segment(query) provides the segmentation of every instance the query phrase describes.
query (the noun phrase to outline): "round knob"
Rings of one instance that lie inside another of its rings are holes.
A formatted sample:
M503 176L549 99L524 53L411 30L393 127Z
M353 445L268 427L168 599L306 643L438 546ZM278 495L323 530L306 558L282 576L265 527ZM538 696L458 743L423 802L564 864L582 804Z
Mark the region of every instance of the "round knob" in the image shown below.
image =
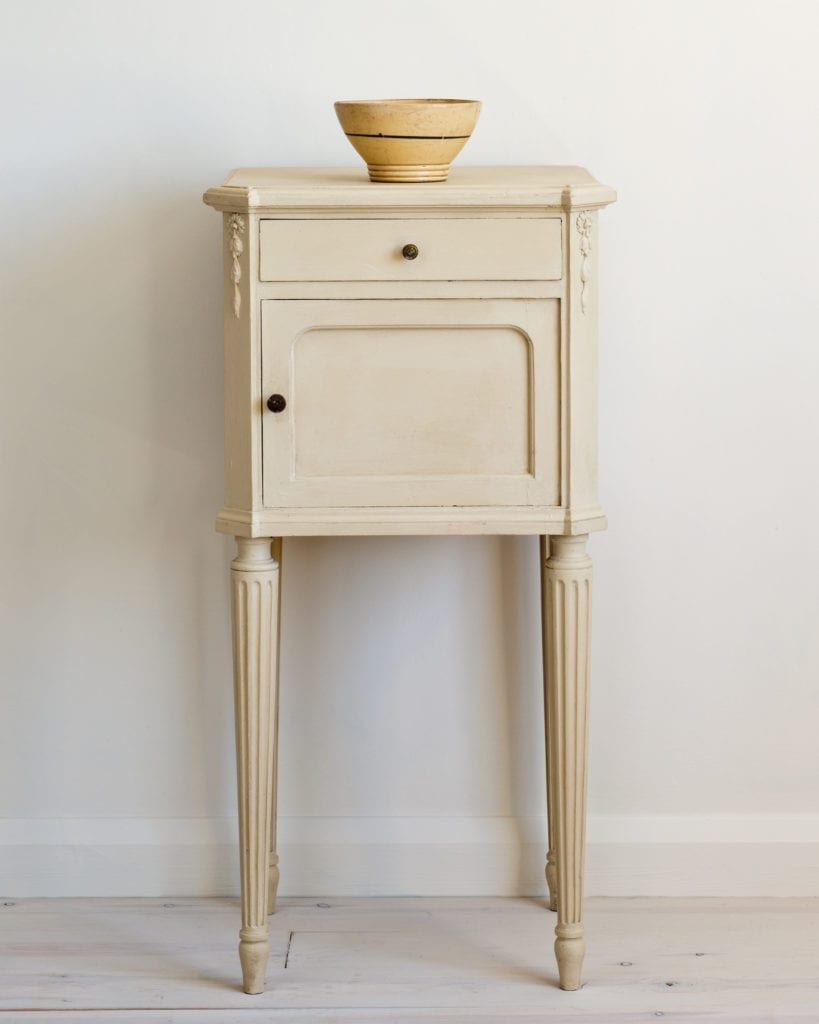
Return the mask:
M268 399L266 404L269 410L274 413L278 413L282 411L286 408L286 399L280 394L273 394Z
M402 251L402 256L408 260L413 260L417 258L419 254L419 250L417 245L411 243L403 246Z

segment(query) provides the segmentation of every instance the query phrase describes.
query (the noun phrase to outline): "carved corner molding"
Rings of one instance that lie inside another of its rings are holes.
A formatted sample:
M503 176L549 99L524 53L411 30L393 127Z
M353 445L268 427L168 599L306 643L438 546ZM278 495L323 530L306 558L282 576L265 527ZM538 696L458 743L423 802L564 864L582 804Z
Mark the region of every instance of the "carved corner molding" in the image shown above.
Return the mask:
M233 312L236 319L240 317L241 303L241 295L240 284L242 273L241 269L240 258L244 250L244 244L241 237L245 231L244 219L238 214L230 214L228 222L229 232L229 245L232 261L230 276L234 286L233 303Z
M580 271L581 290L580 297L581 311L585 315L587 308L587 286L591 276L590 259L592 248L591 238L593 225L592 213L584 210L579 213L576 218L576 228L580 236L580 252L581 256Z

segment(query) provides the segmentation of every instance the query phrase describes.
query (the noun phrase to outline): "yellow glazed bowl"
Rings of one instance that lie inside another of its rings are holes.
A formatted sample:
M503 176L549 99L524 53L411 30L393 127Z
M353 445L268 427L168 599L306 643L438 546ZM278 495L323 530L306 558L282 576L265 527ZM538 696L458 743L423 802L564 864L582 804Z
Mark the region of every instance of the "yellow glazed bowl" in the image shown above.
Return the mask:
M446 180L451 162L470 138L481 108L480 101L453 99L388 99L382 100L335 102L335 110L339 121L351 144L367 164L370 180L380 182L426 182Z

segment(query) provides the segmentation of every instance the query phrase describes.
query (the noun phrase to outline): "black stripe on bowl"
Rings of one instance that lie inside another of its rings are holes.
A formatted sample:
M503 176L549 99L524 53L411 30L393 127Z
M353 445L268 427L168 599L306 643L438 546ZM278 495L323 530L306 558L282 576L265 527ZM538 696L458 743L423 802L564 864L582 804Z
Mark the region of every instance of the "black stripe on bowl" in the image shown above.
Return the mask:
M424 136L394 135L379 133L356 133L346 132L347 137L381 138L388 139L419 140L446 141L460 139L469 139L471 135L445 136L447 135Z

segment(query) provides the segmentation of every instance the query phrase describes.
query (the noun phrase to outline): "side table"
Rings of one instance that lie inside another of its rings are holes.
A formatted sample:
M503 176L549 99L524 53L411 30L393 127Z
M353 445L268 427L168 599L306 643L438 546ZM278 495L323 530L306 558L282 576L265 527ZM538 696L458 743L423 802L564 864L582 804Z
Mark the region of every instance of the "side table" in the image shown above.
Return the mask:
M276 765L281 539L288 536L407 534L537 534L541 553L549 846L546 868L551 907L557 911L555 951L562 988L579 988L584 950L582 907L592 564L586 550L587 535L606 526L596 493L597 210L615 200L615 193L578 167L455 167L445 184L372 184L361 169L254 168L237 170L203 199L223 214L225 382L225 502L216 527L237 537L238 553L232 564L232 606L242 908L239 950L246 993L263 992L268 954L268 915L274 911L279 872L276 850Z

